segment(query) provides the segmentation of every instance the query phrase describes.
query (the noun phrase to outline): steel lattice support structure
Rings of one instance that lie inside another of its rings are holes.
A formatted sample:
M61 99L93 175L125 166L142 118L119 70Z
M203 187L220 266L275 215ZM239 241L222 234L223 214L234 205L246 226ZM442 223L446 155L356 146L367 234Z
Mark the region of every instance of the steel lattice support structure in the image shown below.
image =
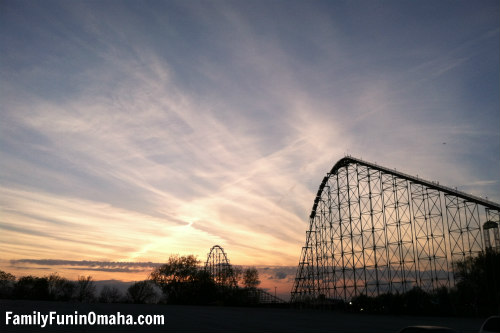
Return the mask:
M204 270L208 272L217 285L232 287L236 288L237 282L235 276L234 271L231 265L223 248L218 245L214 245L210 250L207 256L207 260L205 263Z
M386 293L405 292L416 286L428 291L441 287L454 285L454 262L476 254L484 250L486 246L500 250L500 205L456 190L371 163L350 157L346 157L337 162L320 184L310 216L310 226L306 233L306 242L302 250L291 297L292 302L320 302L335 299L348 300L357 295L375 296Z

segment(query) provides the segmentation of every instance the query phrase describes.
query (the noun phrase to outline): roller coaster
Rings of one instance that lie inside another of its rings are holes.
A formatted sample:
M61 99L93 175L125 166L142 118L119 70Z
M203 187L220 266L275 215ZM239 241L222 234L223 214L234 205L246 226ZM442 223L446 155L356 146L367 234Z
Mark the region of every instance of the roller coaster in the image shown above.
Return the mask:
M207 259L204 266L204 270L209 273L210 276L217 285L223 287L227 287L230 289L238 289L237 278L234 270L228 259L227 255L222 247L218 245L214 245L210 250L207 256ZM259 288L245 288L241 290L242 294L246 300L256 304L282 304L286 302L264 290Z
M210 250L207 256L207 259L205 263L204 270L209 273L211 277L217 285L221 286L225 286L233 288L236 288L237 284L236 277L232 265L230 264L226 254L223 249L223 248L218 245L214 245Z
M338 161L322 180L316 195L309 219L309 228L306 233L306 241L302 251L291 295L291 302L325 302L337 300L347 301L358 295L376 296L386 293L403 293L415 287L428 291L443 287L452 287L455 283L456 263L487 249L500 251L499 225L500 221L500 205L491 201L385 167L348 156Z

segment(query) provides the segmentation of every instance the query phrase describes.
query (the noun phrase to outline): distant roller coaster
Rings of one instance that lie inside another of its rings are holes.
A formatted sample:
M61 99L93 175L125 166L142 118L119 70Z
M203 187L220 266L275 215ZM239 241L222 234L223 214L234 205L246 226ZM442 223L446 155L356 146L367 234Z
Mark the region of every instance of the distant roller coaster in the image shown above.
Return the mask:
M232 267L223 248L218 245L214 245L210 250L207 256L207 260L204 268L210 275L216 284L221 286L236 287L237 283L233 268Z
M214 245L210 250L207 256L207 260L205 263L204 270L209 273L214 282L219 286L223 287L224 292L232 291L233 292L239 289L237 282L236 275L232 266L229 262L228 258L222 247L218 245ZM247 287L240 290L239 294L244 300L244 304L282 304L286 302L279 298L262 289L253 287L252 289Z
M338 299L347 300L359 295L375 296L386 293L405 292L416 286L428 291L444 286L454 286L455 263L469 256L473 256L487 248L500 250L499 226L500 222L500 205L496 203L431 182L351 157L345 157L337 162L323 179L317 193L310 216L310 225L306 235L306 242L302 250L291 297L291 302L318 302Z

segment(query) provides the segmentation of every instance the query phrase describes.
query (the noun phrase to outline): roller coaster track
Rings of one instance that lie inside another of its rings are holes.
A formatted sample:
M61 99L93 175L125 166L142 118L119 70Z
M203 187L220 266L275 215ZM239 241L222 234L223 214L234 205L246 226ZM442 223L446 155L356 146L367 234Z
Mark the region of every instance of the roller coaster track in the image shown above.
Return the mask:
M440 185L436 182L424 180L424 179L391 169L352 157L345 157L338 161L332 168L329 174L336 174L339 169L351 163L357 163L388 174L392 174L401 178L405 179L414 183L423 185L433 189L457 196L457 197L482 205L491 209L500 210L500 204L457 190L446 186ZM320 199L320 195L329 177L325 176L318 190L311 213L311 218L313 218L316 211L317 204Z
M208 272L216 284L223 286L226 286L236 288L237 283L233 268L229 261L226 254L221 246L215 244L210 250L207 256L207 260L205 263L204 270Z
M323 179L316 194L310 216L310 225L306 235L306 242L302 250L291 298L292 302L318 302L336 299L348 300L357 295L366 294L371 296L389 292L404 292L416 286L426 290L433 290L440 287L454 285L455 263L489 248L500 251L500 239L498 226L500 222L500 204L430 181L359 159L348 156L338 161Z

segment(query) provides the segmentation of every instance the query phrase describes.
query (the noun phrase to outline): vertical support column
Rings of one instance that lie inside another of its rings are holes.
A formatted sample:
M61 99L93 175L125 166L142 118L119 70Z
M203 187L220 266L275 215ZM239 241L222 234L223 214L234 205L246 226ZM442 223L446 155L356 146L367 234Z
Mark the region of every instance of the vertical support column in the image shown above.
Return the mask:
M383 172L379 172L379 179L381 198L381 213L380 226L381 230L380 237L378 240L378 244L380 245L380 251L381 255L378 257L377 265L378 273L380 281L379 288L381 294L387 293L391 293L391 274L389 264L388 240L386 220L386 214L385 210L386 204L386 196L384 192L385 185L386 181L386 177Z
M459 261L463 261L468 254L469 256L470 247L464 243L464 235L467 231L464 223L463 222L464 218L461 212L459 199L457 196L449 194L444 194L445 201L445 205L448 228L448 234L450 247L450 251L453 274L453 285L455 282L455 274L456 270L455 263Z
M390 174L382 174L382 189L384 201L383 209L384 211L384 221L387 239L386 246L387 260L388 258L387 266L389 278L389 292L393 293L400 292L402 279L400 264L400 247L399 230L398 211L396 187L396 178Z
M487 233L490 240L490 245L491 249L495 251L500 252L500 211L496 210L493 210L486 208L486 221L483 226L484 233ZM486 249L486 244L485 247Z
M417 280L415 262L415 255L413 239L412 226L411 210L408 181L404 179L397 179L395 183L395 192L397 212L399 247L399 261L401 276L401 292L406 292L415 286Z
M343 282L342 286L343 290L343 298L346 300L352 297L354 290L354 275L353 252L351 233L351 229L349 191L348 166L339 169L337 175L339 202L341 240L342 252L342 278Z
M365 166L358 165L357 172L358 194L360 233L362 252L362 262L361 273L358 277L358 285L362 285L362 293L370 296L374 295L373 287L376 286L376 278L373 277L373 272L369 272L374 260L371 213L372 212L371 203L370 178L370 168Z
M383 184L384 202L384 215L387 233L387 243L388 263L390 271L390 291L402 293L410 289L416 283L415 268L415 259L413 245L410 205L408 191L408 182L404 179L398 178L391 175L385 175Z
M293 302L308 302L314 298L314 281L312 253L310 244L311 242L311 230L314 224L313 217L310 220L310 226L308 231L306 231L306 242L304 247L302 247L299 263L292 291L291 300Z
M411 191L414 226L416 251L417 255L418 277L418 286L426 290L432 289L432 262L431 264L432 257L429 238L430 233L428 229L428 219L425 201L426 201L426 195L424 187L419 184L410 184Z
M349 199L350 215L351 235L352 249L353 271L353 284L354 288L353 292L353 296L355 296L366 293L366 282L364 256L364 250L362 233L363 229L361 218L360 193L359 172L361 167L357 164L352 164L349 169L348 181L349 183Z
M331 184L331 195L332 201L331 211L332 217L331 221L332 235L333 268L334 279L333 292L333 298L345 298L343 286L344 286L343 274L343 251L342 240L343 236L342 229L342 221L340 195L340 186L338 182L338 175L335 175L330 178Z
M447 218L451 265L453 273L453 280L450 284L454 285L455 275L456 270L455 263L466 259L467 257L476 255L484 249L481 231L481 225L479 213L478 204L464 200L452 194L444 194Z
M327 288L326 297L332 299L338 298L336 287L337 279L336 274L337 270L335 258L337 254L336 252L336 248L339 244L335 241L336 233L338 230L338 210L336 200L336 193L332 193L332 189L336 189L336 184L335 177L330 177L330 173L328 176L328 182L324 190L325 199L327 203L325 209L326 218L325 225L326 230L325 249L326 247L325 255L327 256L325 269L327 281Z
M323 252L321 240L322 238L322 230L321 225L323 222L323 212L322 214L323 204L321 199L318 204L316 216L314 218L314 227L312 236L314 240L312 248L313 252L314 268L314 272L315 288L314 292L317 299L321 295L324 287L323 280L323 269L324 265L323 260Z
M380 178L381 176L379 171L368 168L367 176L369 209L366 214L367 222L367 227L363 229L364 238L366 271L367 279L367 292L369 296L377 296L383 293L387 292L387 277L379 270L379 265L386 265L385 256L385 236L383 216L383 203Z
M320 302L324 299L329 296L329 270L328 268L330 255L328 250L329 244L329 237L327 227L329 224L329 219L328 212L330 203L328 201L329 191L326 176L324 180L326 185L323 188L318 205L316 216L314 217L315 243L314 253L316 260L316 275L315 277L317 281L317 296Z
M440 192L436 190L430 189L420 184L411 183L412 204L417 256L419 277L419 286L423 289L429 291L433 290L441 286L449 286L449 272L448 272L443 220L441 210Z

